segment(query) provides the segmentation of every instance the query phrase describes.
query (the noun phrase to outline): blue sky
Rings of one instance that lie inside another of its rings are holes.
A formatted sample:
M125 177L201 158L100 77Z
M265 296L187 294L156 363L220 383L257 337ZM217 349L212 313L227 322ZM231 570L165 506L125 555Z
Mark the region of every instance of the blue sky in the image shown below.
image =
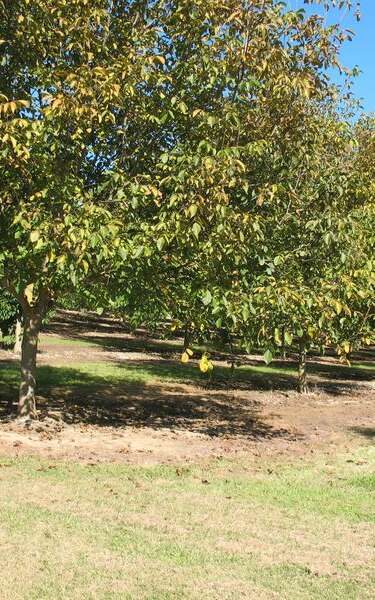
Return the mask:
M356 35L352 42L348 43L344 48L342 54L342 61L349 66L359 65L362 73L355 82L354 90L357 96L363 98L363 103L364 109L368 112L375 111L375 0L362 0L361 4L362 20L358 23L349 23L349 27L356 31Z
M338 17L342 25L346 28L352 29L357 33L352 42L348 42L344 45L341 56L341 62L346 66L351 68L357 65L363 73L357 77L354 84L353 91L356 97L363 99L362 103L363 107L366 112L375 112L375 0L360 0L362 18L360 22L341 11L340 15L336 14L331 16L336 22ZM306 7L302 0L287 0L287 4L292 8Z

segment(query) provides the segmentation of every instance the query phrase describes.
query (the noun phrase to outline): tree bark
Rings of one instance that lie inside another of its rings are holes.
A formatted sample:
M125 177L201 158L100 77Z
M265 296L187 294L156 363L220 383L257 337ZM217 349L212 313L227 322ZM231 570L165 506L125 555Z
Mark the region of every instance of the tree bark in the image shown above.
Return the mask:
M300 394L304 394L308 393L307 377L306 368L306 343L304 338L300 338L299 343L299 358L298 381L298 386Z
M22 348L22 334L23 336L22 327L22 323L20 318L18 318L16 322L15 333L15 342L14 346L13 351L16 354L21 354Z
M191 336L191 332L189 328L189 326L186 326L184 334L184 346L183 348L185 352L189 347L190 345Z
M286 358L286 354L285 335L285 326L282 326L281 331L281 349L282 359L285 360Z
M36 403L36 364L38 340L43 314L39 307L33 308L23 306L23 318L24 324L22 341L21 360L21 381L19 393L19 398L17 414L20 417L37 418Z
M229 335L230 356L230 367L231 379L234 380L235 372L235 357L233 345L233 341L231 335Z

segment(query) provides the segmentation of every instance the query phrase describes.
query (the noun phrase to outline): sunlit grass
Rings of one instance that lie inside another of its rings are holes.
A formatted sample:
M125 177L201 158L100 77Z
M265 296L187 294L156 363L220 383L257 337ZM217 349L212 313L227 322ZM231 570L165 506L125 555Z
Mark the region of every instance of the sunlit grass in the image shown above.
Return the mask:
M96 344L86 339L65 337L41 333L39 343L41 349L47 345L50 346L63 346L68 348L91 347L95 347Z
M130 362L75 362L70 362L63 358L64 362L59 366L39 365L38 370L38 384L40 389L56 386L104 385L110 384L114 385L125 382L144 383L155 381L184 382L194 382L200 384L207 384L208 376L200 372L196 362L192 361L188 364L183 364L178 361L157 360ZM297 371L296 364L275 363L268 366L262 363L237 367L232 374L230 367L215 366L212 379L212 383L223 381L230 383L250 384L254 387L268 383L276 386L280 384L295 386ZM353 380L357 377L361 380L372 380L374 367L364 363L350 367L332 364L324 366L324 370L318 365L310 366L310 376L318 375L327 378L344 379L349 378ZM19 382L19 366L13 362L2 362L0 366L0 382L9 386L17 386Z
M140 467L115 464L87 466L69 463L52 463L30 458L1 460L0 518L2 546L8 550L0 554L3 600L54 599L81 600L174 598L201 599L274 598L312 600L372 599L375 576L373 568L374 555L375 513L373 477L375 453L369 446L353 454L301 463L297 466L269 464L264 460L255 472L251 464L219 460L206 467L193 466L180 469L170 466Z

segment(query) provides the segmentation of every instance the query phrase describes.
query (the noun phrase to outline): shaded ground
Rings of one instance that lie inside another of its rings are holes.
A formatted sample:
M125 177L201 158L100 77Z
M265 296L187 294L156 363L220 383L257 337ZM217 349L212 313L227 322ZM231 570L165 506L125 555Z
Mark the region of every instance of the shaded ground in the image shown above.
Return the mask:
M304 454L323 446L333 451L351 440L371 439L371 432L375 422L375 372L371 352L363 353L358 364L351 368L341 365L331 357L310 359L309 374L312 393L302 398L295 392L296 374L294 360L278 361L267 368L258 356L240 356L240 366L232 380L228 366L228 357L222 352L215 352L215 377L211 383L200 373L195 364L183 365L179 361L182 339L160 340L152 337L142 330L131 333L117 321L62 311L42 335L39 358L39 392L38 405L44 422L27 430L16 423L4 421L0 424L0 452L4 454L39 454L51 457L69 457L85 461L123 461L141 463L176 462L207 460L212 457L259 453ZM0 355L0 402L5 416L6 402L17 394L18 368L16 357L3 351Z

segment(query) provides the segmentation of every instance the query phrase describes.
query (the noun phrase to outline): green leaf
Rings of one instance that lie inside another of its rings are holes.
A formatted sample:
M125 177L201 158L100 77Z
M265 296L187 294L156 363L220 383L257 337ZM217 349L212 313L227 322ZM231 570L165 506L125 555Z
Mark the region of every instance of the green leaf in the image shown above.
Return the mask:
M139 246L135 249L134 256L135 258L139 258L144 252L144 246Z
M158 239L156 243L158 249L160 252L163 248L165 244L165 238L162 238L162 237Z
M124 260L126 260L128 256L128 252L127 251L124 247L120 247L119 250L120 257Z
M188 113L188 108L185 102L181 101L178 105L179 110L184 114L184 115Z
M194 236L198 239L201 231L201 227L199 223L195 222L192 227L192 229Z
M208 289L202 299L203 304L206 306L210 304L212 300L212 295L210 291Z
M293 338L292 334L289 331L285 331L284 336L285 343L288 345L291 345L293 342Z
M271 351L268 349L267 349L263 356L263 358L265 362L267 365L271 363L273 359L273 355Z
M189 213L192 218L196 215L198 208L199 207L195 204L194 204L189 207Z

